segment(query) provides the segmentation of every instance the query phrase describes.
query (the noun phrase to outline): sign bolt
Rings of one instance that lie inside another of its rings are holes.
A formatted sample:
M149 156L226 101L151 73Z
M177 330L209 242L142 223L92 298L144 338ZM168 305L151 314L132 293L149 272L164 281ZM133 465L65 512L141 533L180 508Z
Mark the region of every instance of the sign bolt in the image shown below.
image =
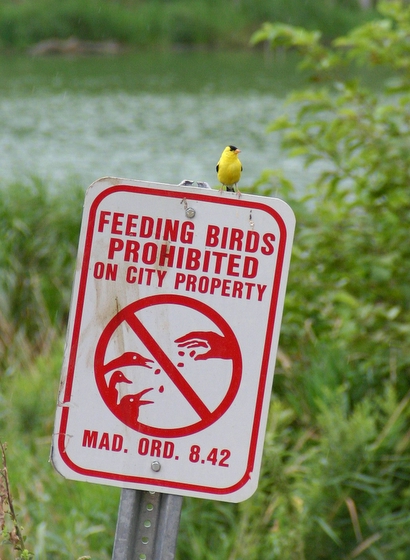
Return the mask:
M159 472L161 468L161 464L157 461L153 461L151 464L151 469L155 472Z
M195 216L196 212L192 207L189 207L187 202L186 198L183 198L181 202L184 206L185 214L187 218L191 219Z

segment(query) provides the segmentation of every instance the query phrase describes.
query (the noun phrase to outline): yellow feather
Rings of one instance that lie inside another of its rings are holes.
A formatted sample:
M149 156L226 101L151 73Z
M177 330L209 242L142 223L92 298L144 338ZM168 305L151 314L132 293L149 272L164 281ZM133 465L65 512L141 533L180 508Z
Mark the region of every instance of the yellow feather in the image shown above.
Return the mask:
M222 153L218 163L216 167L218 180L229 190L234 191L234 187L240 180L242 169L242 165L238 157L239 150L232 146L227 146Z

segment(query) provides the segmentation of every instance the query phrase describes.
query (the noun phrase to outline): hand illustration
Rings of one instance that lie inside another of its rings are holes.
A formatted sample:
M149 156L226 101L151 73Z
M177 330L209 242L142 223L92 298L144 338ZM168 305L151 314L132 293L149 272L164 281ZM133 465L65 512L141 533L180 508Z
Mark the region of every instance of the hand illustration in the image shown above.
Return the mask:
M195 361L202 360L206 360L211 358L228 359L232 359L232 354L228 345L225 337L211 331L193 331L175 340L175 341L180 348L192 349L190 355ZM206 349L205 353L199 353L202 349Z

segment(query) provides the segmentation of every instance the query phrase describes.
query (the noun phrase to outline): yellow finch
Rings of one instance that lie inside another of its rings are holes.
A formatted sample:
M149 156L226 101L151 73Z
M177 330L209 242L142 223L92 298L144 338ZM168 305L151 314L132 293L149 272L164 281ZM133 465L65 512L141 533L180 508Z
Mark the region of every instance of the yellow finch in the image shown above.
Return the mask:
M238 156L241 150L232 145L225 147L222 153L218 163L216 166L218 180L222 183L221 191L224 185L227 191L232 192L236 192L240 195L237 185L240 179L243 168Z

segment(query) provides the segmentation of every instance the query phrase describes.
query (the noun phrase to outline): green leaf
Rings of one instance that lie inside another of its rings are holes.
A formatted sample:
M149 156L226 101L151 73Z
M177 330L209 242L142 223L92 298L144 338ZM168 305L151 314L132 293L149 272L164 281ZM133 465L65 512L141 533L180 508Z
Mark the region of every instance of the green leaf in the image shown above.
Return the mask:
M326 535L330 537L334 543L339 546L343 545L341 540L336 533L324 519L320 517L316 517L317 522L326 534Z

